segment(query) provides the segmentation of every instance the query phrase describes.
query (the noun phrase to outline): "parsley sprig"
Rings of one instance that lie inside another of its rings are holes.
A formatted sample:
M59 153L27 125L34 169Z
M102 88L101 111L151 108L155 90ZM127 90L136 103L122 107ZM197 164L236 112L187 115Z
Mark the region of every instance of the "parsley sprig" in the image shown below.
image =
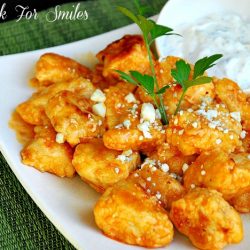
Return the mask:
M138 14L135 14L126 8L122 7L118 7L118 10L129 18L138 25L142 33L149 61L152 75L142 74L137 71L129 71L129 74L118 70L115 71L120 75L120 77L124 80L130 83L141 87L153 100L161 115L161 118L164 125L168 124L168 121L164 105L163 99L163 95L170 85L166 85L161 88L159 86L156 75L155 67L150 47L156 38L167 35L179 35L174 33L172 28L157 24L152 20L145 18L143 15L147 8L140 5L138 0L134 0L136 6L138 10ZM223 56L220 54L216 54L209 57L205 57L197 61L194 66L194 70L192 79L190 79L191 65L182 60L176 61L176 68L171 70L171 74L176 83L181 85L182 89L182 94L178 102L175 114L177 114L184 97L187 91L190 87L207 83L211 82L212 78L204 75L205 71L215 65L214 62L221 58Z
M156 38L166 35L172 35L175 33L172 33L173 29L162 25L156 24L156 22L152 20L148 19L143 16L143 12L145 11L145 7L141 7L138 1L135 1L139 14L135 14L126 8L122 7L118 7L118 10L131 19L135 23L138 25L142 32L143 37L148 56L149 61L152 75L142 74L136 71L130 71L130 75L120 71L117 71L121 78L131 83L141 87L145 90L147 94L151 96L153 100L161 115L162 120L163 124L168 124L168 120L164 106L163 99L162 95L168 87L167 85L160 89L156 76L154 64L150 47Z
M205 71L215 65L214 62L221 58L224 55L220 54L215 54L209 57L205 57L197 61L194 66L194 70L192 79L188 79L190 78L191 66L183 60L180 60L176 62L176 68L171 70L171 74L174 79L176 83L180 84L182 88L182 94L178 102L177 107L174 114L176 114L179 110L182 101L188 89L193 86L204 84L211 82L212 78L207 76L204 76Z

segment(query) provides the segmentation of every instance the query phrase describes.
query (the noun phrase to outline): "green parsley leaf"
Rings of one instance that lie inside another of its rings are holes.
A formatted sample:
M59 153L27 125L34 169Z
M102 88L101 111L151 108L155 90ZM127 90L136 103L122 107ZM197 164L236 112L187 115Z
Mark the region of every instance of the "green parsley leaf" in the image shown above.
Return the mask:
M154 27L154 23L150 22L152 21L147 19L143 16L139 15L137 16L140 23L140 27L144 35L148 36L150 32Z
M118 6L117 9L122 13L129 18L140 27L141 27L140 24L140 23L136 15L132 12L126 8L121 6Z
M169 28L169 27L157 24L152 20L148 20L153 23L153 27L150 31L151 38L150 39L150 43L152 43L156 38L166 35L172 35L171 31L173 31L173 29Z
M129 75L124 72L123 72L119 70L113 70L116 72L120 75L120 78L134 85L138 85L136 81Z
M173 78L174 78L176 82L180 84L184 90L187 88L186 83L188 81L191 70L191 69L190 65L183 60L180 60L176 62L176 68L171 70L171 74Z
M170 86L168 85L166 85L160 89L156 92L157 95L165 93L166 89L170 88Z
M199 76L202 76L206 70L214 66L215 65L214 62L221 58L224 55L220 54L216 54L209 57L205 57L197 61L194 66L194 72L193 79L195 79Z
M163 88L159 89L158 81L157 80L155 67L152 55L151 46L152 42L157 38L164 35L174 35L171 28L156 24L153 20L149 20L143 16L148 7L144 7L140 5L139 0L134 0L136 6L138 10L138 14L135 14L126 8L122 7L118 7L118 10L133 21L133 22L137 24L142 32L143 37L149 61L151 71L153 75L144 75L136 71L130 71L130 75L127 74L120 71L116 71L122 79L135 85L140 86L145 90L145 92L151 96L153 100L155 105L161 113L161 117L163 124L168 124L168 120L167 118L162 95L168 87L164 86ZM154 92L156 88L156 93Z
M189 77L191 70L191 66L183 60L180 60L176 62L176 69L171 69L171 74L175 81L181 85L183 90L181 97L178 102L177 107L174 114L177 114L178 111L181 103L187 90L191 87L194 86L204 84L211 82L212 78L203 75L206 69L213 67L212 66L216 65L213 63L223 56L220 54L216 54L209 57L205 57L199 60L195 63L194 69L194 73L193 78L189 81Z
M213 80L212 79L211 77L204 76L200 76L202 77L199 77L195 79L187 81L185 84L186 85L189 87L203 84L209 83Z
M137 71L130 71L131 76L141 85L148 94L152 95L154 92L154 78L152 76L148 75L144 75Z

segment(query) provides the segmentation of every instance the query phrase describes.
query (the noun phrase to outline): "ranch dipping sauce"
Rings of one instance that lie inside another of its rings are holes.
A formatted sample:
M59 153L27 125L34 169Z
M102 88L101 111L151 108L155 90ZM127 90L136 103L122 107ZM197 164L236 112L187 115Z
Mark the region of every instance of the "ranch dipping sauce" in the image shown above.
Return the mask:
M216 66L208 70L209 75L220 77L227 77L237 82L243 90L250 88L250 22L235 14L228 14L220 15L210 15L198 20L192 24L184 25L177 29L178 33L182 35L182 37L175 36L167 37L164 43L162 50L164 55L172 55L181 57L192 63L203 57L218 53L223 54L223 58L219 60Z

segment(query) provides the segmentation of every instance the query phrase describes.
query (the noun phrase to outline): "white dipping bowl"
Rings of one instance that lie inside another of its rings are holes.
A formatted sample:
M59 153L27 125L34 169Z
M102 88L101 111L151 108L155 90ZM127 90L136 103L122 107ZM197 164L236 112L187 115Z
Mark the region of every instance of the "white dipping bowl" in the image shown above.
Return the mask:
M175 32L181 34L183 31L183 27L187 27L202 18L211 15L224 15L227 13L232 13L236 14L245 19L250 19L250 0L169 0L165 5L161 11L158 18L157 23L173 28ZM167 46L168 41L171 39L177 39L172 36L164 36L157 39L156 42L156 47L159 57L165 57L169 55L176 55L174 51L171 53L170 49ZM244 91L250 93L250 71L249 73L249 85L243 89ZM185 40L185 37L181 38ZM189 58L183 58L189 60ZM224 77L229 77L225 75Z

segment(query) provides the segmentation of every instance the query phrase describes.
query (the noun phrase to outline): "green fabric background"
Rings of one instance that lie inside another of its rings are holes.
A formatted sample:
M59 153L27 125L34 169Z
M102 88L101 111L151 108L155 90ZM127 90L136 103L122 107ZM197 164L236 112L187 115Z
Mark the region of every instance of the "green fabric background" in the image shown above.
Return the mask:
M0 24L0 56L4 55L44 48L67 43L89 37L129 24L129 20L115 10L115 6L120 5L127 7L133 10L134 5L132 0L94 0L81 2L81 10L87 9L89 17L87 21L57 21L53 23L47 22L45 18L48 10L39 13L37 20L22 20L18 22L12 21ZM74 249L74 247L60 234L31 199L19 182L0 153L0 249L11 249L15 250L20 249L54 249ZM167 0L145 0L141 2L150 6L148 16L157 14ZM72 10L72 3L61 5L61 10Z

